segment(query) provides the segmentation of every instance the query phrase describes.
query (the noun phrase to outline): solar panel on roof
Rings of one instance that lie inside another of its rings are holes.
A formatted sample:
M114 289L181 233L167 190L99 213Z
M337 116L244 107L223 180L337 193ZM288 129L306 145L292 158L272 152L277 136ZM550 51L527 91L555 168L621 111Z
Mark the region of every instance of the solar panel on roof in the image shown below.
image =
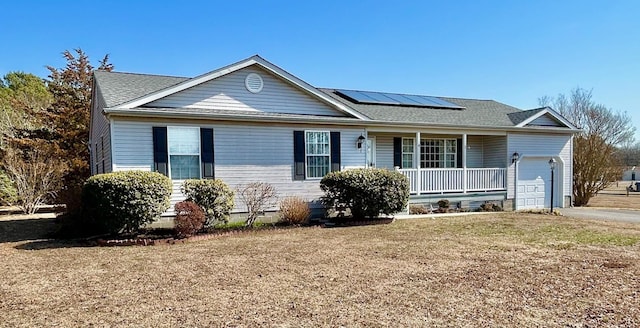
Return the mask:
M422 103L421 103L403 95L399 94L395 94L385 93L384 95L392 99L396 100L399 104L418 105L422 105Z
M352 90L337 90L339 94L340 94L349 98L357 102L366 103L373 103L375 100L362 94L361 92Z
M393 99L388 97L384 94L383 93L373 92L361 91L361 93L375 100L379 103L388 104L394 104L398 105L402 103L396 101Z
M365 91L347 90L339 89L335 91L340 95L358 103L369 104L377 104L426 107L441 108L463 109L465 108L435 97L415 95L397 94Z

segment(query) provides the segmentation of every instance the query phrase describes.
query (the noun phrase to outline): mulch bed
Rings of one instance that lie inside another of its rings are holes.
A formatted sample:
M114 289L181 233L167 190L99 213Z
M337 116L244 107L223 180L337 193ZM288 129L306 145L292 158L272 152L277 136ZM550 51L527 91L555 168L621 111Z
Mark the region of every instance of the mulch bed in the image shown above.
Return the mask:
M257 228L244 228L238 229L217 231L199 234L184 238L180 238L172 235L171 230L164 230L164 233L157 233L144 234L137 237L109 239L101 238L95 239L95 245L102 247L129 246L145 246L166 245L181 244L189 242L207 240L215 238L244 234L265 230L283 230L295 228L323 228L346 227L385 224L389 224L393 222L395 218L368 219L368 220L348 218L334 218L320 225L303 226L269 226Z

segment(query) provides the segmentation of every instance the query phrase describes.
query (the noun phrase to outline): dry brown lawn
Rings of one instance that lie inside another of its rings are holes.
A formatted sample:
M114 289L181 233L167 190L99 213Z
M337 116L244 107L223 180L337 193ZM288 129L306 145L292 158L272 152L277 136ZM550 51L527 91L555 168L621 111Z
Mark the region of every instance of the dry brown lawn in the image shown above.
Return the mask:
M593 207L624 208L623 209L640 209L640 192L630 192L628 197L626 193L626 187L630 185L631 181L621 181L614 184L608 188L600 192L590 200L588 206Z
M121 327L253 327L258 326L303 327L384 327L441 326L472 327L492 326L537 327L640 327L640 226L626 223L584 221L533 214L499 214L501 215L400 221L385 225L327 229L307 228L255 232L172 246L99 248L36 239L52 225L48 220L0 220L0 326Z

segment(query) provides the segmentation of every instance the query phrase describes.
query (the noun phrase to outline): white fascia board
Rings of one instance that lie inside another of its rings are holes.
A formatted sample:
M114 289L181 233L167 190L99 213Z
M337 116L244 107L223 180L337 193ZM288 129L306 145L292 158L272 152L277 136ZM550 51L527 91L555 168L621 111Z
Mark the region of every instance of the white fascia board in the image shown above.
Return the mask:
M328 119L321 117L305 117L259 116L236 113L215 114L206 112L198 113L191 112L187 113L178 110L172 111L155 111L149 108L137 109L105 108L104 112L109 118L118 117L158 118L171 119L202 120L239 121L252 123L269 122L305 124L321 124L366 127L372 132L406 132L425 131L425 124L410 122L393 122L368 120L366 121L353 118L334 118ZM464 125L434 124L429 124L427 128L432 129L445 130L460 133L477 133L495 135L503 135L507 132L518 131L518 132L563 133L576 133L565 128L533 128L499 127Z
M117 107L125 109L132 109L173 94L228 74L237 71L255 64L272 73L311 95L341 111L362 120L369 120L369 118L349 108L345 105L337 101L322 93L309 84L294 76L284 70L256 55L249 58L213 71L185 81L123 104Z
M570 122L559 114L550 108L546 107L541 111L530 117L517 125L515 126L520 127L524 127L528 124L532 122L536 119L544 115L548 114L563 124L567 127L573 130L579 129Z

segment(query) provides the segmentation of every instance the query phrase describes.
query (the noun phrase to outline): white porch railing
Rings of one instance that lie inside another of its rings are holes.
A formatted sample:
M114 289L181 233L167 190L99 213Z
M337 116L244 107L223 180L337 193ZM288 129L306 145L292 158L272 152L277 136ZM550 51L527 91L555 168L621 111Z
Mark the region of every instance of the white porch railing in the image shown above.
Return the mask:
M468 168L424 169L399 169L399 171L409 178L410 186L410 192L415 194L424 193L462 192L477 191L495 191L506 190L506 168Z

